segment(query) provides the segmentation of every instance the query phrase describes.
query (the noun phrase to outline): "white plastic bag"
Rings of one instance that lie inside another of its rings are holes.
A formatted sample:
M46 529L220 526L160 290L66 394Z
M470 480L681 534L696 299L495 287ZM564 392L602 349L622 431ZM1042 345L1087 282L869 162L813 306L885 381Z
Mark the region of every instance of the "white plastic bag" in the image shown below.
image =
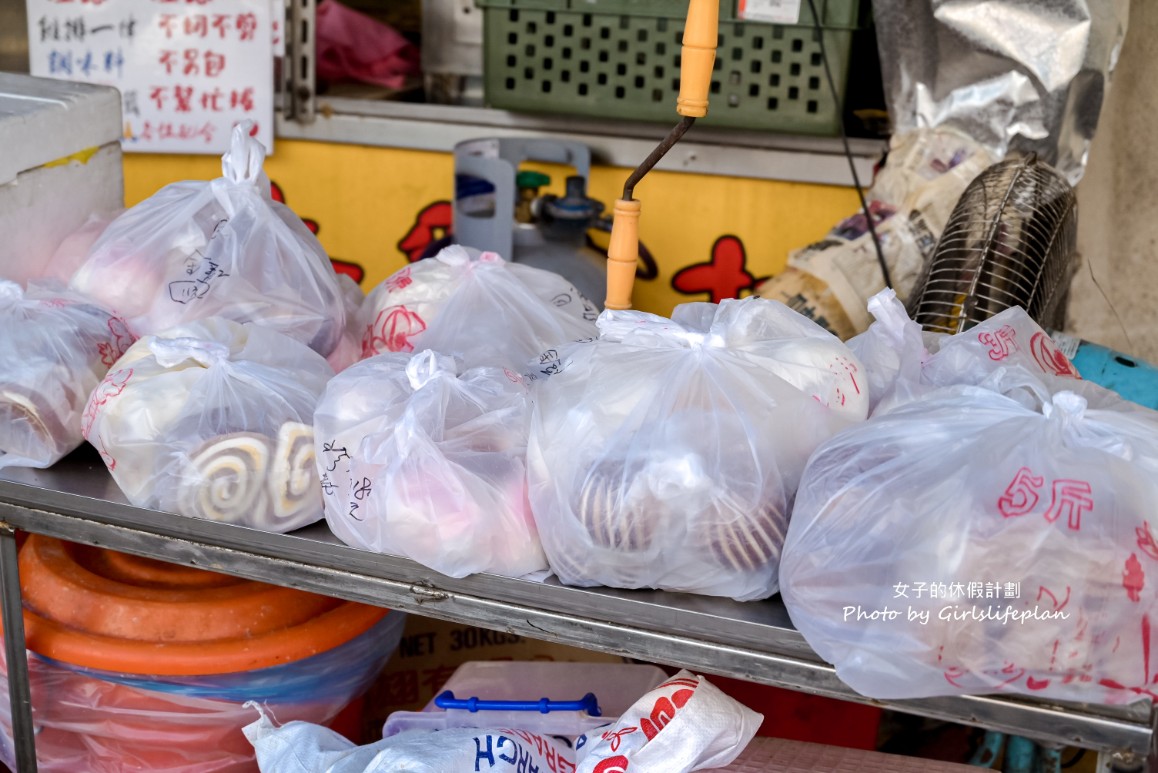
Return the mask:
M337 278L342 294L346 320L346 325L335 348L327 357L327 361L337 374L361 359L361 335L362 331L360 321L361 307L366 297L361 288L352 278L345 274L339 274Z
M11 466L48 467L81 444L81 417L90 393L133 341L123 321L88 299L57 286L31 284L26 292L16 283L0 280L0 468Z
M549 347L595 335L596 308L565 279L551 272L505 261L494 253L478 253L457 245L445 248L437 256L408 265L388 278L369 294L363 306L363 357L389 352L412 352L426 349L461 357L465 367L492 366L518 369Z
M62 241L46 264L41 267L40 274L42 278L67 284L88 256L94 243L113 221L124 212L124 208L111 212L93 213L81 226Z
M484 571L517 577L547 567L526 498L525 462L528 410L525 389L517 375L499 368L462 369L454 358L425 351L413 355L397 353L375 356L351 367L330 381L315 413L317 463L324 493L326 518L335 535L349 544L373 551L403 555L455 578Z
M332 265L316 238L293 212L271 198L269 180L262 171L265 152L259 141L247 135L248 122L235 127L230 151L222 158L222 179L173 183L121 215L104 231L72 279L71 287L89 294L125 318L136 335L155 334L182 323L214 316L266 326L304 343L325 356L336 347L345 324L342 296Z
M276 727L265 713L243 730L254 746L261 771L268 773L441 773L525 773L530 770L563 773L681 773L726 766L739 756L758 730L763 717L724 694L703 678L683 671L639 699L620 719L590 736L581 736L572 744L566 739L542 736L518 729L498 730L455 728L434 732L408 731L360 748L326 728L297 721Z
M318 399L333 372L323 358L304 345L266 328L211 317L141 339L121 358L91 396L83 418L84 437L99 450L115 481L134 505L280 532L290 531L323 518L321 494L314 454L313 413Z
M262 710L260 719L242 728L255 749L259 770L263 773L476 773L525 773L536 769L543 773L576 773L575 752L565 740L516 730L482 730L471 728L454 728L436 732L412 731L392 736L364 746L357 746L341 735L323 726L295 720L277 727Z
M703 677L682 670L669 680L641 698L610 728L577 743L581 750L578 773L682 773L691 771L726 767L742 753L761 725L764 716L749 709L722 692Z
M892 289L885 289L868 300L867 308L875 320L866 331L848 340L847 345L864 367L864 379L870 399L870 413L874 413L883 401L889 404L909 397L920 388L922 368L931 356L926 344L936 339L932 334L925 334L917 323L910 319L904 307Z
M529 497L551 567L565 584L657 588L749 599L762 598L775 593L778 561L791 501L807 458L820 443L845 426L867 416L867 394L859 385L860 367L845 345L810 321L775 301L752 299L678 305L671 320L638 312L605 311L599 318L599 339L548 351L540 363L533 390L534 409L528 452Z
M983 385L939 388L841 433L820 448L809 463L796 500L781 563L781 591L794 623L820 656L835 665L839 677L864 696L893 699L967 693L1018 692L1051 699L1117 703L1157 695L1158 651L1152 641L1151 620L1158 620L1158 546L1153 502L1158 498L1158 413L1119 401L1116 410L1093 409L1073 391L1052 393L1042 382L1023 377L1015 399ZM1033 408L1023 404L1027 394L1037 397Z
M987 384L990 388L1016 390L1026 379L1052 392L1066 390L1079 392L1094 407L1112 407L1122 400L1113 393L1082 381L1079 373L1044 330L1020 307L1010 308L971 328L955 335L924 333L918 324L910 319L892 290L884 290L869 301L868 308L876 320L866 332L850 340L848 346L863 364L874 414L911 400L939 387ZM1035 397L1027 394L1022 400L1028 405L1034 404Z

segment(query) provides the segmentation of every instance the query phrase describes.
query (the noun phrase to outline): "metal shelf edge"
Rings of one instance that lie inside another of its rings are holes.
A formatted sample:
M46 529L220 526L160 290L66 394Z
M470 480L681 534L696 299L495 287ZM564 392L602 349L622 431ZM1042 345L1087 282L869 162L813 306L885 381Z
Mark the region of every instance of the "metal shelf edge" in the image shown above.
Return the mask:
M1069 744L1098 750L1146 753L1151 743L1151 727L1142 717L1114 717L1063 706L1028 703L1000 697L973 696L901 701L872 701L853 692L839 681L832 667L813 660L659 630L649 630L587 614L564 613L485 597L449 587L441 581L420 582L367 575L342 568L309 564L192 539L162 535L144 525L129 526L9 503L12 485L0 484L0 518L15 528L221 572L452 621L465 622L534 638L556 641L628 657L640 657L662 663L840 699L883 706L900 711L1025 735L1042 741Z
M404 110L363 113L339 112L323 103L313 123L301 123L276 115L276 134L279 138L451 153L458 142L483 137L543 137L578 141L590 146L595 163L633 169L663 136L664 127L614 134L583 123L550 121L517 116L468 122ZM660 170L851 187L852 179L846 157L834 151L827 140L811 138L779 138L774 141L756 141L745 133L741 135L744 144L717 131L694 132L655 167ZM861 181L871 181L874 161L885 147L885 142L857 141L853 158ZM470 111L477 113L511 116L500 111Z

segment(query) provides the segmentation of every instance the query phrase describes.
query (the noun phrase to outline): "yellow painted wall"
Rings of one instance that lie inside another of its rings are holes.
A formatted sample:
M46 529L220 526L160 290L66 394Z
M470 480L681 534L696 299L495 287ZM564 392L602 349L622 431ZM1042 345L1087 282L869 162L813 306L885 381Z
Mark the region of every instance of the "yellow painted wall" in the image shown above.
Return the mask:
M724 236L737 237L716 251L735 258L741 247L746 257L744 269L758 280L783 268L788 251L816 240L858 206L852 188L653 171L635 193L643 203L641 239L655 257L660 273L655 280L636 283L635 306L666 315L677 302L710 299L708 292L681 294L672 287L672 277L682 268L712 262L713 246ZM318 238L331 256L364 267L363 290L369 290L408 260L397 245L414 224L416 216L429 203L452 198L453 160L451 154L364 146L282 140L266 164L266 172L282 190L287 204L298 214L319 224ZM220 159L211 157L130 154L125 157L126 203L131 206L170 182L186 179L209 179L220 175ZM592 169L589 194L609 205L617 198L628 170L604 167ZM561 193L563 176L553 175L553 192ZM710 278L712 268L698 271L697 279Z

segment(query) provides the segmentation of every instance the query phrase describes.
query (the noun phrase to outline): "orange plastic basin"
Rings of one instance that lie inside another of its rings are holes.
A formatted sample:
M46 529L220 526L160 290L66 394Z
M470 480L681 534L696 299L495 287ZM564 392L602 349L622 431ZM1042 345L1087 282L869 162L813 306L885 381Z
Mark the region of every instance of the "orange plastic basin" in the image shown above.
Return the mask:
M40 655L73 665L116 672L168 676L236 673L286 664L333 649L366 632L388 614L388 610L187 567L31 535L21 550L19 564L24 598L27 647Z
M390 611L196 569L73 544L33 534L22 547L19 556L28 649L70 666L144 677L190 677L235 674L287 664L340 647L375 627ZM129 769L189 773L257 773L253 750L240 728L258 716L238 702L215 698L197 698L105 680L98 674L73 672L42 659L29 662L40 768L47 773L120 773ZM280 721L329 722L343 707L331 696L305 696L273 706ZM6 679L6 666L0 657L0 680ZM3 732L12 732L5 718Z

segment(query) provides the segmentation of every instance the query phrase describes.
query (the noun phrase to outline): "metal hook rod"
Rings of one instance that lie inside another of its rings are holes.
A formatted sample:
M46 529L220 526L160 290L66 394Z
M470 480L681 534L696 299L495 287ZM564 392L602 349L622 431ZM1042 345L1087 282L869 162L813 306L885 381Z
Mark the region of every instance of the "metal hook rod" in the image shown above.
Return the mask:
M697 118L691 117L684 117L656 147L628 178L624 186L622 200L627 201L633 200L634 188L640 181L682 137L691 127Z
M22 601L15 530L7 524L0 524L0 619L3 623L5 653L17 770L21 773L36 773L37 765Z

